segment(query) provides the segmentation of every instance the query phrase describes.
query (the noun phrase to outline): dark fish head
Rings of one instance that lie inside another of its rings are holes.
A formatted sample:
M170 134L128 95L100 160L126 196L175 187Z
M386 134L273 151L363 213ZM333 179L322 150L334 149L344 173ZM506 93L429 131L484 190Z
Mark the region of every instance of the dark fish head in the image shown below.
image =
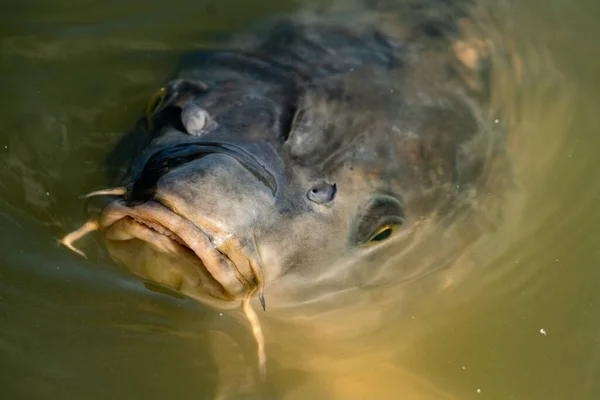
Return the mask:
M265 296L269 309L281 309L327 301L352 291L372 292L367 288L390 287L420 276L446 263L448 254L441 251L445 241L457 242L456 238L433 240L433 246L416 256L414 249L444 228L456 216L471 209L473 192L482 187L498 140L481 106L469 95L456 75L449 73L446 62L436 64L435 58L396 68L364 67L305 81L281 66L250 58L222 55L221 64L185 70L152 99L147 110L149 144L128 155L131 168L125 179L126 194L103 209L100 224L111 255L137 275L171 287L201 301L222 308L236 307L249 294Z

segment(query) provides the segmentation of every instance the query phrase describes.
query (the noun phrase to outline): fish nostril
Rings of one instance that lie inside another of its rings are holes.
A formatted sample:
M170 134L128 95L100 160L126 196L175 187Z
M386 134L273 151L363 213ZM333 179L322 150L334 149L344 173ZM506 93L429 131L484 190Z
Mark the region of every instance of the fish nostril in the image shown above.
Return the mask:
M334 200L337 190L336 184L320 183L310 189L307 194L307 198L311 201L318 204L322 205L330 203Z

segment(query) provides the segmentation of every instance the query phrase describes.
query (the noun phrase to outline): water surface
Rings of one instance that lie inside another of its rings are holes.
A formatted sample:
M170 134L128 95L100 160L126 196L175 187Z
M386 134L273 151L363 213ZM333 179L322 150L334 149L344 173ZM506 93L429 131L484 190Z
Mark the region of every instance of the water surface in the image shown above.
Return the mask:
M3 6L0 22L0 208L0 397L20 399L210 399L220 376L213 360L216 352L230 358L239 375L255 366L254 342L244 323L186 299L148 290L144 283L119 269L106 256L99 241L91 237L84 243L88 261L56 246L56 239L85 221L85 207L77 196L100 186L106 181L103 159L123 131L130 127L155 89L169 76L181 54L210 45L218 35L250 25L262 17L293 8L292 2L226 0L218 2L175 0L166 3L152 0L106 1L30 0ZM600 399L600 182L599 133L600 72L600 5L591 0L574 2L529 0L522 2L493 2L495 26L488 31L495 44L513 47L521 61L520 82L511 69L498 78L499 100L507 100L505 125L510 128L520 191L510 199L512 211L498 233L485 237L448 277L459 282L420 301L399 329L397 342L390 348L410 379L419 379L458 399ZM270 393L275 398L308 377L302 372L282 370ZM215 350L215 336L222 345Z

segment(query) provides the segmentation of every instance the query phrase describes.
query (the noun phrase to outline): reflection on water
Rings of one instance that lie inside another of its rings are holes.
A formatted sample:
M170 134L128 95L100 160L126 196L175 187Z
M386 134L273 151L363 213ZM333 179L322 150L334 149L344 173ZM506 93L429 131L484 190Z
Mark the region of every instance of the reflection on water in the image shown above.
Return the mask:
M218 33L237 28L291 5L265 1L251 3L231 0L214 4L176 0L169 3L133 0L126 2L30 1L2 12L3 34L0 38L1 105L0 150L0 317L1 391L4 398L50 399L157 398L213 398L219 380L240 393L256 365L253 340L243 322L183 299L148 290L143 283L116 268L93 239L87 239L88 261L57 247L55 239L84 220L84 206L76 196L102 185L106 172L99 167L107 152L138 115L150 93L171 73L179 54L205 45ZM360 352L360 345L299 343L299 348L311 356L298 365L276 357L269 363L275 377L268 383L270 396L298 391L298 397L330 398L332 393L375 394L380 386L397 385L407 399L413 392L428 392L433 398L542 399L594 399L600 397L600 353L599 290L600 233L598 229L600 193L597 122L600 58L595 41L599 34L600 7L592 2L531 1L495 4L493 19L496 27L488 31L494 45L508 47L520 55L518 73L511 67L497 77L498 96L511 131L520 191L510 199L513 211L498 233L485 238L448 275L449 288L426 296L411 306L397 328L398 336L386 345L394 361L383 366L372 362L374 355ZM294 334L271 326L270 354L280 354L279 341ZM352 357L330 357L333 352L358 354ZM214 365L226 359L228 372ZM356 365L374 366L367 371ZM303 366L319 372L311 375Z

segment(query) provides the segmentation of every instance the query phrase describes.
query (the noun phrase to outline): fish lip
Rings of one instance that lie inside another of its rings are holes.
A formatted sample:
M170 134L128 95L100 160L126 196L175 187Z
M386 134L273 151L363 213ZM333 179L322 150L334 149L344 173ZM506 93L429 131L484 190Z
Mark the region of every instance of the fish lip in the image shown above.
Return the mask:
M250 292L255 292L262 279L254 273L249 273L248 269L236 264L230 257L231 253L237 253L236 260L240 263L240 254L247 260L248 264L257 264L258 260L252 260L243 249L237 248L233 235L218 235L180 215L164 205L153 200L129 207L124 200L117 200L107 205L102 212L100 219L100 228L107 240L127 240L111 237L111 230L117 222L129 218L139 226L163 237L164 243L178 244L189 248L203 264L197 268L204 268L219 287L221 294L218 300L232 301L241 300ZM153 245L158 245L147 238L133 237ZM163 245L161 251L165 251Z

